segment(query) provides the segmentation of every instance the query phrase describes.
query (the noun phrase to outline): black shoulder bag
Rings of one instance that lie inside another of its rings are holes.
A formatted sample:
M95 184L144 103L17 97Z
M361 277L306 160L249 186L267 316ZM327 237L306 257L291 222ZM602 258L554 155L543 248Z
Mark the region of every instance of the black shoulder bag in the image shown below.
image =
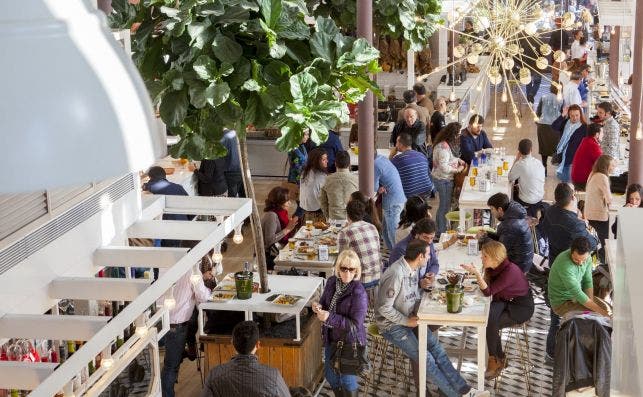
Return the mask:
M371 365L368 358L366 345L359 344L355 325L353 321L349 320L350 327L349 331L349 335L353 335L354 339L353 343L345 343L347 333L345 332L341 341L331 342L331 363L334 370L338 375L356 375L362 377L367 377L371 370Z

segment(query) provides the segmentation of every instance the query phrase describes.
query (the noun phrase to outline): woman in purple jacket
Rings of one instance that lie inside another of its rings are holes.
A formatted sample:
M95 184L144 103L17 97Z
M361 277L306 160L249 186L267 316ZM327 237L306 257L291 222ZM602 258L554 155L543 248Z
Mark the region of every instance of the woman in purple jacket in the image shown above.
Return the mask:
M505 246L500 242L491 240L483 245L481 251L481 257L484 273L484 277L473 264L466 264L460 265L476 277L480 289L485 296L493 296L490 308L486 336L489 358L484 378L491 379L497 377L506 365L506 358L502 349L500 330L516 324L521 324L530 319L534 311L534 300L526 276L518 266L508 260Z
M325 349L324 371L326 379L331 386L336 397L349 396L357 396L359 387L356 375L337 374L331 364L331 343L342 340L346 343L352 344L356 339L359 345L366 345L366 332L364 324L368 303L367 293L361 283L361 266L359 258L355 252L349 249L341 252L338 256L335 266L335 275L329 278L319 303L313 303L312 308L319 320L323 322L322 333ZM354 324L356 334L350 333L350 321Z

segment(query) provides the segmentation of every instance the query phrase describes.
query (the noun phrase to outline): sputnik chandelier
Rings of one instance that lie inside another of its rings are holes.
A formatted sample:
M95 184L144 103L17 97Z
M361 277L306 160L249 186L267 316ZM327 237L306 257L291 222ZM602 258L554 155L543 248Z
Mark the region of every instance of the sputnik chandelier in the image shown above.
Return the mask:
M535 121L539 121L533 105L529 103L522 89L518 89L518 93L513 93L509 86L509 81L516 80L525 85L530 84L532 77L537 74L558 88L558 94L561 99L562 85L544 74L548 67L561 70L550 64L549 55L559 65L567 58L563 51L553 51L550 45L544 42L542 37L562 33L562 29L569 30L580 26L581 22L576 22L574 14L567 12L560 17L560 26L552 28L551 21L554 15L554 4L549 3L542 7L542 0L475 0L464 7L453 7L447 16L447 20L440 28L448 31L451 36L451 62L433 70L431 74L447 71L453 72L457 66L476 65L480 72L470 89L461 99L469 98L469 114L477 113L488 94L487 83L495 86L495 92L501 91L500 100L504 103L509 102L517 128L521 127L518 108L518 95L523 97ZM498 128L496 95L493 96L494 129ZM470 21L473 25L473 31L463 31L459 29L464 21ZM473 89L481 93L476 98L475 103L471 103ZM455 101L455 88L452 84L450 100ZM460 39L460 43L455 43L456 34Z

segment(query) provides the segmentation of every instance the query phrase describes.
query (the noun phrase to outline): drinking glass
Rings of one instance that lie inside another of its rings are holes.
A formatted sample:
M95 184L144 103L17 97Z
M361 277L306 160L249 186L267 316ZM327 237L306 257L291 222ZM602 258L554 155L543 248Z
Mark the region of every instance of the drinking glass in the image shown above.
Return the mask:
M502 176L503 174L503 168L502 166L498 166L497 169L497 174L498 176Z
M472 176L469 179L469 183L472 188L475 186L476 182L476 177Z
M478 175L478 169L475 165L473 168L472 166L471 172L474 177Z
M313 221L311 220L307 220L306 223L306 228L308 231L312 231L313 227Z

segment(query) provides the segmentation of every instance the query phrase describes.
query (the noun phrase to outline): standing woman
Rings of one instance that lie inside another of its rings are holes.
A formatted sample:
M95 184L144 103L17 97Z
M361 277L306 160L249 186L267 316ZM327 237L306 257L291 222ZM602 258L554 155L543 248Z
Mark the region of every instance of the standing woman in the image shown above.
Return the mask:
M268 270L274 270L274 261L278 254L281 247L278 243L285 245L296 227L299 220L298 216L289 217L288 211L289 195L289 189L278 186L270 190L265 201L264 213L261 220L266 257Z
M321 189L326 180L328 163L328 158L325 149L321 148L315 148L308 154L308 160L305 165L301 176L300 189L300 205L304 211L304 221L312 220L314 222L318 220L324 220L324 216L321 209L319 198L321 194Z
M521 324L530 319L534 311L534 300L526 276L518 266L508 260L506 248L502 243L492 240L483 245L481 251L481 257L484 273L484 277L473 264L464 264L460 266L475 276L480 289L485 296L493 296L490 308L486 336L489 358L484 378L491 379L497 377L506 365L506 358L502 348L502 343L500 333L501 329L517 324Z
M453 140L460 133L461 125L456 122L448 124L437 136L433 148L433 166L432 177L435 188L439 196L439 205L436 216L437 232L438 238L442 232L446 231L446 215L450 209L454 185L454 175L464 169L465 165L464 161L454 155L448 142Z
M610 155L601 155L594 164L586 185L586 198L584 212L585 218L596 231L602 246L599 252L599 257L604 260L605 241L609 235L609 207L612 201L609 176L614 170L615 166L615 161Z
M564 107L561 116L556 119L552 125L552 128L560 132L561 136L560 140L556 148L556 154L559 155L560 162L557 169L557 176L560 181L567 183L571 182L571 164L576 151L582 140L587 134L587 123L585 118L579 105L574 104L568 107Z
M366 331L364 325L368 303L367 294L361 282L361 266L360 261L355 251L349 249L341 252L338 256L335 266L335 275L330 277L327 282L319 303L313 303L312 309L322 323L322 333L325 354L324 367L325 378L331 386L336 397L349 396L357 396L359 387L356 375L337 374L333 367L333 363L331 343L343 340L346 346L355 342L361 345L366 345ZM351 323L353 324L355 333L351 333Z
M446 101L446 97L439 97L435 104L435 110L431 117L430 122L430 131L431 141L432 145L435 145L435 140L439 132L446 126L445 115L447 108Z
M542 96L537 108L536 113L538 117L537 126L537 132L539 151L542 159L542 163L545 168L545 177L547 174L547 158L557 152L556 148L560 139L560 134L552 128L552 123L561 115L562 100L559 100L557 96L558 90L555 85L550 84L550 92Z

